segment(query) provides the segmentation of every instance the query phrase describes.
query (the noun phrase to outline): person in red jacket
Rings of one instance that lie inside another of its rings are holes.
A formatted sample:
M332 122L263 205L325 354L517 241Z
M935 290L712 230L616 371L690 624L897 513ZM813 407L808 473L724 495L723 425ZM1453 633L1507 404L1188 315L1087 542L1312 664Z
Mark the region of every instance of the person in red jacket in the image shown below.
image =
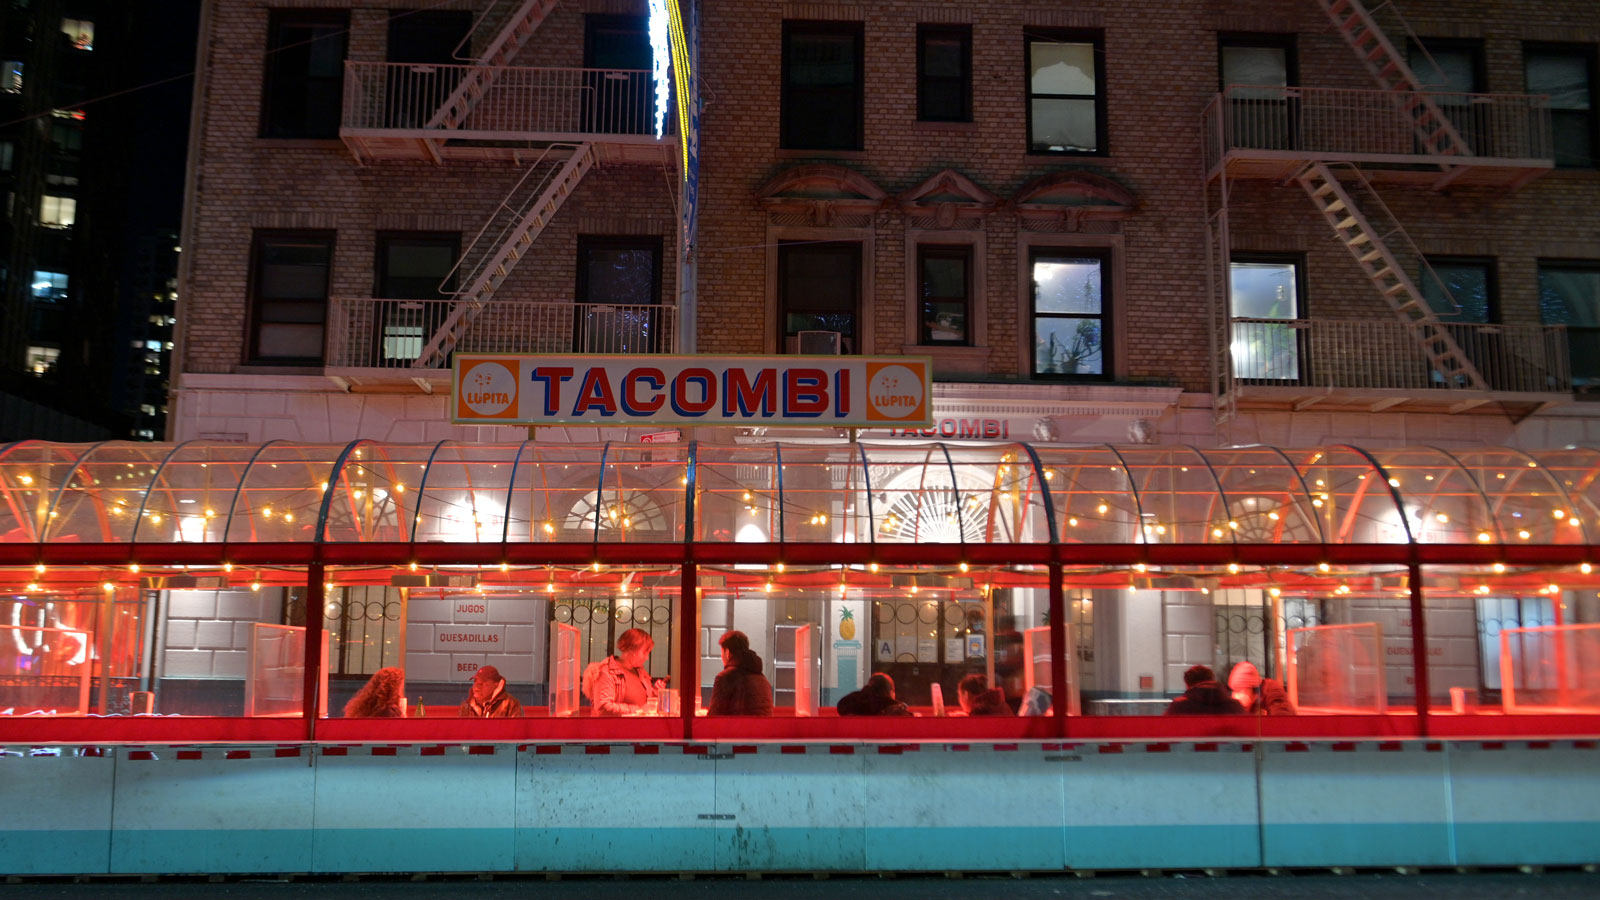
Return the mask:
M750 650L747 636L738 631L729 631L719 640L725 669L715 677L709 711L711 715L771 716L773 711L772 686L763 673L763 664L759 655Z
M522 717L523 711L520 702L506 692L506 680L494 666L485 665L476 670L468 697L459 705L458 717L467 718L472 717L483 718Z

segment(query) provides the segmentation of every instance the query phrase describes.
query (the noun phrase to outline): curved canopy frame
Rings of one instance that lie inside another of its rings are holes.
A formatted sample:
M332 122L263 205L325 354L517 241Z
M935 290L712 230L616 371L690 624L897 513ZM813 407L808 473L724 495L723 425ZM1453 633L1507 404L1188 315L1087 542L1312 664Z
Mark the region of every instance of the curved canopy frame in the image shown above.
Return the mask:
M979 553L985 548L1133 548L1144 554L1205 551L1208 559L1230 558L1256 547L1455 547L1500 554L1536 548L1588 548L1600 509L1600 450L1552 450L1323 447L1058 446L1009 443L666 444L395 444L358 440L339 445L275 441L254 445L203 442L59 444L27 440L0 446L0 546L20 561L23 547L65 555L64 545L171 548L281 546L418 548L434 545L506 548L757 544L791 552L826 544L882 548L903 544Z

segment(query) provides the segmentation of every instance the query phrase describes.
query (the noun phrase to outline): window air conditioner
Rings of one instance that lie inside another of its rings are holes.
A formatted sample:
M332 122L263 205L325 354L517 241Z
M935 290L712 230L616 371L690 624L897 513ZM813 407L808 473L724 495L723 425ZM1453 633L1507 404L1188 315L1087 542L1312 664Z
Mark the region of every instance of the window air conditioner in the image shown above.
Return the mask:
M842 337L841 332L833 331L814 331L799 331L796 336L797 352L803 355L841 355Z

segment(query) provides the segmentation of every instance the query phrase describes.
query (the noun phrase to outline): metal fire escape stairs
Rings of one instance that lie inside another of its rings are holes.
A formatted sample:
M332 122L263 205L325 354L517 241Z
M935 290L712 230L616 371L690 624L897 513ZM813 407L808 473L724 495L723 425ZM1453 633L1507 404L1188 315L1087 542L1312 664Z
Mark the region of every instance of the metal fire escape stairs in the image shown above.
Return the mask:
M1360 0L1318 0L1338 32L1382 90L1391 93L1398 113L1408 121L1425 155L1436 157L1470 157L1474 153L1449 118L1434 101L1405 60ZM1433 186L1435 190L1444 188L1466 171L1465 165L1441 164L1443 175Z
M591 168L597 163L592 142L578 144L554 144L545 149L496 208L444 282L460 284L460 289L446 291L455 297L450 314L430 337L412 365L413 369L444 369L450 356L475 319ZM414 376L413 381L428 392L432 388L425 377Z
M1295 177L1330 225L1336 235L1401 321L1405 323L1433 367L1448 387L1485 391L1490 389L1481 374L1439 320L1390 247L1391 242L1410 249L1419 261L1422 256L1355 166L1346 164L1352 184L1369 196L1369 207L1387 217L1392 227L1384 234L1358 206L1351 193L1326 163L1311 163ZM1464 408L1479 404L1471 401Z
M425 128L449 131L460 128L472 111L487 93L503 67L507 66L528 43L540 25L559 4L559 0L512 0L519 4L508 16L481 55L475 58L462 56L463 50L470 46L473 37L497 9L505 5L501 0L496 0L485 9L453 53L457 58L471 61L474 65L464 71L460 81L427 122ZM442 163L442 148L445 138L428 138L424 144L435 164Z

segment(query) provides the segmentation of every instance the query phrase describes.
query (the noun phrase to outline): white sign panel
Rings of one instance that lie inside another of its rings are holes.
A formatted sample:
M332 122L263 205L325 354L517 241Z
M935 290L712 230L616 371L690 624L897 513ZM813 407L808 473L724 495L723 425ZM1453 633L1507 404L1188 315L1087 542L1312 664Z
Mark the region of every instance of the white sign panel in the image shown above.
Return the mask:
M745 425L884 427L930 426L931 361L926 357L801 356L729 357L606 355L538 356L456 353L454 357L452 419L456 424Z

